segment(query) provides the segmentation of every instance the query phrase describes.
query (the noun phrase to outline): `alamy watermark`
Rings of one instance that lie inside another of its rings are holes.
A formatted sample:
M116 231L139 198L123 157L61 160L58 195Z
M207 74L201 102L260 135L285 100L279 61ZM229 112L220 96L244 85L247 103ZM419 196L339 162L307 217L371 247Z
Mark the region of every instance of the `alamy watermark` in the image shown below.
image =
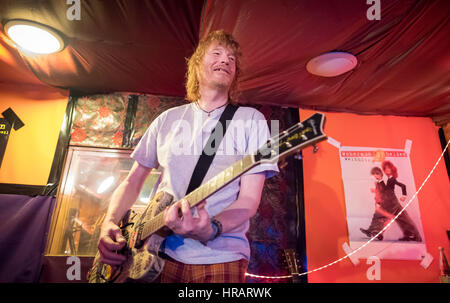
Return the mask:
M366 13L366 16L368 20L381 20L381 0L366 0L366 4L371 5L368 9Z
M66 13L66 18L71 21L77 20L81 20L81 0L67 0L65 4L70 5L67 10Z
M373 265L369 267L366 273L366 276L368 280L380 280L381 278L381 262L379 257L375 256L372 256L368 257L366 264L371 264Z
M66 261L66 265L70 265L66 271L66 276L67 280L72 281L77 280L75 281L80 281L81 279L81 261L79 257L73 256L69 256Z
M202 125L201 121L195 121L193 126L189 121L181 119L173 122L168 131L171 137L170 142L171 142L170 151L173 155L200 155L203 151L208 155L213 155L215 148L217 148L216 155L234 156L238 155L243 156L247 154L255 152L265 144L271 135L268 129L268 125L266 120L260 120L256 121L250 120L237 120L227 121L227 128L225 134L222 125L218 124L216 128L210 133L201 131L196 137L194 129L199 128L203 130L213 128L212 125ZM279 120L271 120L270 124L271 134L279 134ZM271 149L261 149L260 153L265 156L269 153ZM276 145L271 148L278 153L278 146ZM218 148L216 146L217 142L221 142ZM211 119L211 123L217 123L217 122ZM207 139L211 136L211 140Z

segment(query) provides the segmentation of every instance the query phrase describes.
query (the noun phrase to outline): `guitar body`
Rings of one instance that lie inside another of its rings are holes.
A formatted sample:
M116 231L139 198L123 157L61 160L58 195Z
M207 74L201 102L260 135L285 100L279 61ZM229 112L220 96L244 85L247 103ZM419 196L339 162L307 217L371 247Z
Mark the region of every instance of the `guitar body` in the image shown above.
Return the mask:
M145 243L140 249L133 248L129 251L129 255L127 256L127 260L122 266L121 271L114 283L134 282L151 283L159 276L163 269L165 260L157 256L157 253L149 252ZM153 235L145 242L151 241L161 244L164 239L157 235ZM152 239L156 237L161 239Z
M120 266L112 266L102 263L100 254L98 251L94 259L93 265L88 275L88 279L89 283L116 283L133 282L148 283L154 281L159 275L163 269L165 260L157 256L159 249L165 237L169 235L170 231L164 227L151 235L146 239L140 241L140 236L142 232L142 228L145 222L150 220L172 203L173 197L169 194L165 192L159 192L151 201L142 214L140 214L130 211L122 218L120 225L121 231L126 243L119 253L127 257L126 261Z

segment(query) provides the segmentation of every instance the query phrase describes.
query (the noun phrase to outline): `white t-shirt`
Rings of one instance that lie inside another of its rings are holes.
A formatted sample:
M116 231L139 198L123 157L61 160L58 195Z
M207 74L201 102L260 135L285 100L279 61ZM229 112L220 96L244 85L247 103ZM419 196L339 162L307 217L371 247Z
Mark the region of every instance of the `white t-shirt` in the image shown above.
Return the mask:
M131 155L137 162L146 167L157 168L161 165L162 171L162 177L157 192L164 191L174 196L174 201L179 200L185 196L193 170L212 131L215 127L226 106L219 108L209 114L203 111L194 103L184 105L172 108L164 112L153 121ZM235 113L204 179L204 183L247 155L253 153L269 139L270 134L267 122L262 114L256 109L249 107L239 107ZM187 264L211 264L235 261L243 258L250 260L250 249L248 241L245 235L249 227L249 219L243 224L231 231L223 234L205 245L198 241L193 239L174 234L165 239L165 253L174 259ZM205 208L211 218L215 216L237 199L240 187L240 177L218 191L207 199ZM243 174L265 173L267 178L273 176L278 170L277 164L264 163L253 168Z

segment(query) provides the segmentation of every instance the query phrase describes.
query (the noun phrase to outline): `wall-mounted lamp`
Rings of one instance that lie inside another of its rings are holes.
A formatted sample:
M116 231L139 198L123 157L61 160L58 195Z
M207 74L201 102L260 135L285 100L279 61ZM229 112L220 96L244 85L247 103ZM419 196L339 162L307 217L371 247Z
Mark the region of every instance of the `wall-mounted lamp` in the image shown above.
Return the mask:
M19 50L36 54L49 54L61 51L65 46L64 41L60 34L55 30L45 25L35 22L27 20L14 19L6 22L4 26L5 32L10 39L16 44Z

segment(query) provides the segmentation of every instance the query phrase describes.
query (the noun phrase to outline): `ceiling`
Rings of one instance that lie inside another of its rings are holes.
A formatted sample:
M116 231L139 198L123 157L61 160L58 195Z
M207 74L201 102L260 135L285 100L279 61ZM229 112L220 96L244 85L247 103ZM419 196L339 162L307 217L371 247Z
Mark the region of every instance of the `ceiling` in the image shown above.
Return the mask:
M433 1L425 0L413 1L401 0L381 1L381 20L369 20L366 12L373 6L364 0L279 1L267 0L121 0L81 0L81 20L68 20L66 13L71 6L60 0L0 0L0 17L2 24L9 19L28 19L48 25L63 33L68 46L58 54L27 57L19 54L1 30L0 37L0 83L28 87L37 87L43 83L50 86L82 92L87 94L105 92L132 92L184 97L185 58L191 55L200 37L216 29L223 29L233 34L240 43L243 51L243 74L239 83L242 92L241 103L276 105L368 114L384 114L432 117L439 125L450 121L450 4L449 0ZM306 70L306 63L315 56L332 51L345 51L354 54L359 62L354 70L337 77L328 78L311 75Z

